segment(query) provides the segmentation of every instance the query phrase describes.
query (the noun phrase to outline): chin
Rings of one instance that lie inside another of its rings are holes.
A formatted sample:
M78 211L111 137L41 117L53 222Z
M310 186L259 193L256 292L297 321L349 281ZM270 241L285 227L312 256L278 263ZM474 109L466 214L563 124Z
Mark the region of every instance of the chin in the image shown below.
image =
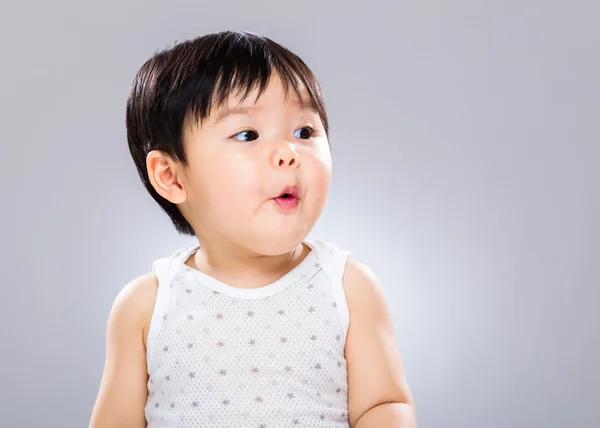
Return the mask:
M270 231L267 233L261 234L255 238L250 246L255 253L267 256L278 256L294 250L305 239L309 232L300 231L280 230L278 231Z

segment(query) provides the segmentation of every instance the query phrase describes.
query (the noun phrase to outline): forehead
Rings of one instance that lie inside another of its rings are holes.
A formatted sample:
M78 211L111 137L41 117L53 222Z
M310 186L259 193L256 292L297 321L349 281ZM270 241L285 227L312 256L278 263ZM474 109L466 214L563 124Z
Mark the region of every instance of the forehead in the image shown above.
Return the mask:
M249 91L238 90L234 91L220 103L214 105L210 114L212 121L217 122L221 122L229 116L235 114L249 114L263 110L267 110L273 105L280 109L282 105L301 110L310 110L316 113L318 110L316 104L305 87L300 86L296 89L289 85L287 87L278 79L270 81L263 90L257 87Z
M306 87L299 81L295 82L295 86L288 82L281 79L278 74L272 74L264 86L256 84L248 88L232 88L228 95L217 107L231 107L243 105L247 106L278 102L301 107L308 105L314 104Z

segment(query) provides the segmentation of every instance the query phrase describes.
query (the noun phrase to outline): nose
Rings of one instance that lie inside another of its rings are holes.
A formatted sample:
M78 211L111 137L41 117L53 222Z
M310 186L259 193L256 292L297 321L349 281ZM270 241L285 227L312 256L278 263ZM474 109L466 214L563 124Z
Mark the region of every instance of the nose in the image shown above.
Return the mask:
M300 161L299 156L293 145L288 142L284 142L277 145L273 151L272 156L272 163L273 167L278 168L296 168L300 165Z

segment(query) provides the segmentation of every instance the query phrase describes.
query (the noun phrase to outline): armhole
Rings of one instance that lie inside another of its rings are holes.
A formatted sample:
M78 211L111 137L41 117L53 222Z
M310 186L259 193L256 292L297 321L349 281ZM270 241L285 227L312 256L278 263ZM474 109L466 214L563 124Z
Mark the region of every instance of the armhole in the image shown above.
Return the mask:
M350 323L350 315L345 293L343 286L343 277L347 261L351 253L348 251L342 251L338 249L334 249L333 254L332 291L343 325L343 339L342 343L345 343Z
M313 250L316 250L325 271L331 282L333 296L343 327L343 343L345 343L350 323L350 316L349 309L343 285L343 278L348 258L352 252L339 249L335 244L331 244L320 241L316 241L310 244Z
M152 271L156 276L158 280L158 289L154 307L148 331L146 350L146 357L148 372L150 372L150 366L157 337L161 329L163 321L163 317L168 308L170 297L170 288L172 280L172 276L170 270L170 259L162 259L154 262L152 267Z

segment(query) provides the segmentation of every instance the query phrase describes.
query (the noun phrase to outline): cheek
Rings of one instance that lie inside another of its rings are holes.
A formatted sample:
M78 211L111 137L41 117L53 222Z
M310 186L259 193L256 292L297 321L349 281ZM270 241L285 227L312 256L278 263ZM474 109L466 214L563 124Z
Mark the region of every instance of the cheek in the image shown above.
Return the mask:
M317 152L311 156L308 156L304 166L306 167L304 171L306 178L314 196L320 200L326 198L328 193L331 181L332 165L331 155L328 149Z
M213 153L209 155L202 161L198 162L191 181L191 187L199 204L212 207L209 211L222 215L226 213L232 213L232 208L237 207L238 209L243 207L244 196L249 197L256 193L256 187L260 179L259 172L255 163L241 153Z

